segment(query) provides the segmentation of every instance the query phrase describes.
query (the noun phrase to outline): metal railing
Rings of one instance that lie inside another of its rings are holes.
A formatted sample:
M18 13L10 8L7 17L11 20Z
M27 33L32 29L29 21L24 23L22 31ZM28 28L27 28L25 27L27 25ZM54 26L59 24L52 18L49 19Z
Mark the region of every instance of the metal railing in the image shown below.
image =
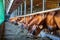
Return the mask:
M45 10L46 9L46 0L42 0L42 11L39 9L39 11L37 12L33 10L33 8L34 6L33 5L34 0L30 0L30 11L28 12L26 7L27 7L27 3L26 3L27 0L24 0L24 2L20 4L20 6L18 8L17 14L18 14L17 17L21 17L21 16L24 17L25 20L25 16L31 16L31 15L39 14L39 13L49 12L49 11L53 11L53 10L60 10L60 8L54 8L55 9ZM23 9L23 7L25 8ZM24 10L24 11L23 11ZM23 15L24 14L24 15Z

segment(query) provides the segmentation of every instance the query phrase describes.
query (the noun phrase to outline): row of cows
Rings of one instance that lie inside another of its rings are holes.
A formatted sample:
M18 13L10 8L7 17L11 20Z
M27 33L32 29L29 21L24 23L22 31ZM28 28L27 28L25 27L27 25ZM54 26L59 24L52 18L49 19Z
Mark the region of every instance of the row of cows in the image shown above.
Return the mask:
M60 11L59 10L57 11L53 11L45 13L37 14L36 15L26 16L26 18L22 17L18 17L10 18L9 22L10 21L12 23L16 22L18 25L22 23L23 23L25 29L27 29L31 34L32 32L32 34L37 36L40 32L42 29L47 29L53 31L59 30L60 28Z

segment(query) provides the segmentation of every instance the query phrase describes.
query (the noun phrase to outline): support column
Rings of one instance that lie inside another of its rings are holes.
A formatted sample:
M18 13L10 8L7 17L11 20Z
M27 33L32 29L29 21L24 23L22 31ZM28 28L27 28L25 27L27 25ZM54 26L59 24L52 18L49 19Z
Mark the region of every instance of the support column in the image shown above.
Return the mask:
M19 16L19 12L20 14L19 10L19 6L18 9L17 15Z
M31 4L30 2L30 8L31 6L30 10L32 14L33 10L33 0L30 0ZM30 17L31 17L31 16L30 15Z
M43 1L42 10L43 12L45 10L46 6L46 0L41 0ZM44 13L43 16L44 18Z
M18 16L18 9L16 9L16 16Z
M21 5L21 16L22 14L22 3Z
M26 0L24 0L24 14L25 16L26 14ZM24 15L24 22L25 22L26 18Z
M44 12L45 8L45 3L44 5L45 1L46 0L43 0L43 3L42 7L43 7L42 9Z

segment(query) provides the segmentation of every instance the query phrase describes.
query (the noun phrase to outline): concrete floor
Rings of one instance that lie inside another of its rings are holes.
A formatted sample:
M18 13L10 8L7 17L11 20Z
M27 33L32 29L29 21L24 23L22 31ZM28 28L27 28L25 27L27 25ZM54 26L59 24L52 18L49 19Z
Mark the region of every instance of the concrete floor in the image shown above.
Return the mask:
M8 22L6 22L5 25L5 39L8 40L50 40L47 38L38 38L36 39L32 37L28 38L27 35L28 32L25 28L22 32L21 29L21 27L10 23Z

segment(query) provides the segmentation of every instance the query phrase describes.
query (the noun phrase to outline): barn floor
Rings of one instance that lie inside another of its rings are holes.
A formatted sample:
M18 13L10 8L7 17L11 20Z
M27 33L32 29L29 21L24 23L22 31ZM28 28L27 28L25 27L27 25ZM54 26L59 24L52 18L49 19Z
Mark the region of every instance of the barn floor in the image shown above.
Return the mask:
M28 32L25 28L22 32L20 26L15 25L8 22L5 22L5 39L8 40L51 40L48 38L43 38L39 37L37 38L29 37L27 34Z

